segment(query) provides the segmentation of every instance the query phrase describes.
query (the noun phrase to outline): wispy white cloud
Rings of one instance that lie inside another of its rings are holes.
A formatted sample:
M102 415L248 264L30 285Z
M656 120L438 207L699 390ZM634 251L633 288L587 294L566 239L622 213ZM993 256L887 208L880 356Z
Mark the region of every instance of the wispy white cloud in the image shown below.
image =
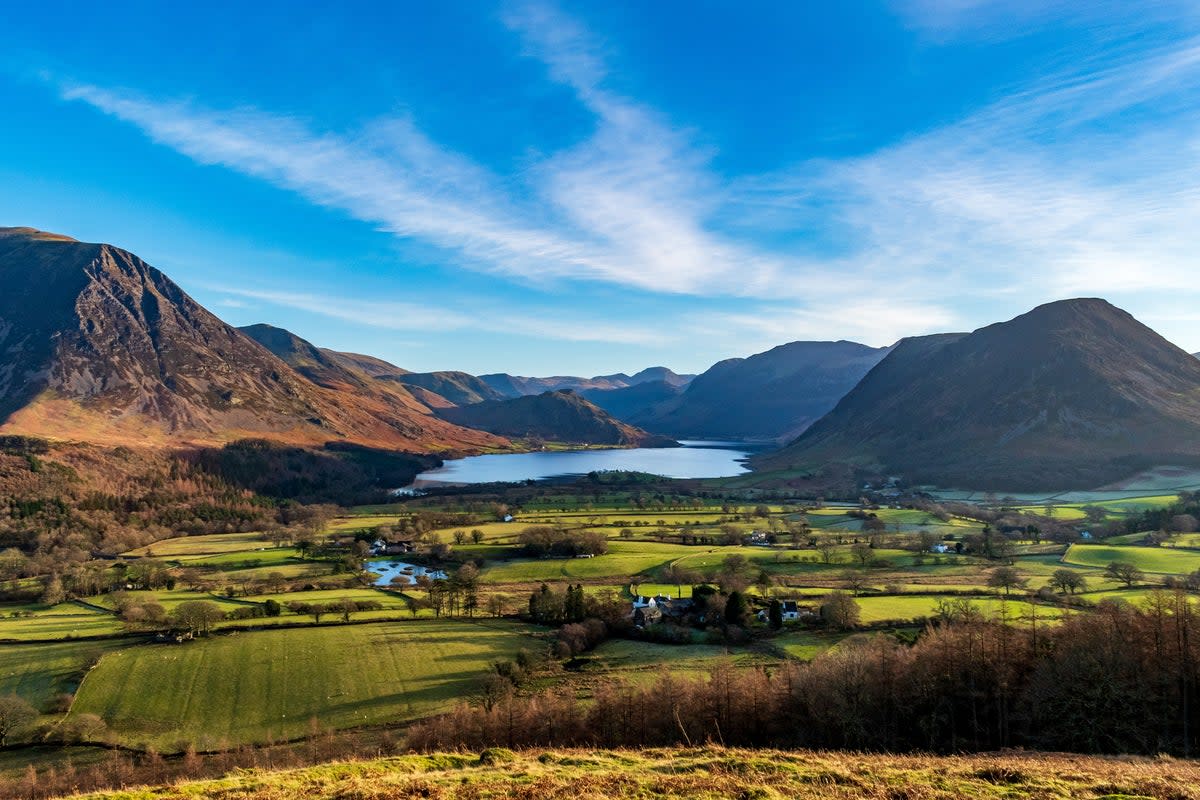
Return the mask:
M1089 0L1085 3L1074 0L894 0L890 5L908 27L935 41L947 41L960 38L1009 39L1037 32L1052 23L1067 23L1091 29L1110 28L1113 35L1120 35L1119 28L1132 24L1142 25L1158 19L1176 19L1181 15L1195 15L1197 6L1189 0L1149 0L1132 4L1121 0Z
M522 313L512 313L481 302L467 303L460 300L458 307L435 304L369 300L326 294L222 286L209 289L376 329L419 332L472 331L499 333L576 342L594 342L631 345L662 345L669 337L658 327L620 323L587 317L564 318L558 310L532 307L522 309Z
M1031 301L1084 294L1195 290L1195 254L1200 244L1200 134L1200 40L1190 40L1153 55L1085 74L1061 75L1017 93L958 122L861 157L826 163L803 163L778 173L744 180L745 213L771 220L811 220L849 242L837 259L850 274L883 276L890 272L906 285L899 296L916 297L920 284L947 299L1011 292Z
M764 306L737 313L718 313L711 316L711 323L741 331L744 339L758 342L757 349L764 349L789 340L828 340L832 331L837 331L838 337L880 346L895 343L897 331L903 331L907 336L956 330L964 323L953 311L931 303L922 303L880 296L865 296L847 305L818 305L811 308L781 308L777 306Z
M982 298L1018 306L1071 295L1194 291L1195 256L1200 240L1200 39L1171 41L1087 58L943 127L918 133L875 152L835 161L802 161L769 174L730 179L720 176L698 134L610 87L614 58L605 42L547 2L510 5L502 16L526 55L545 64L548 78L568 87L595 121L585 139L533 162L518 176L501 176L425 136L411 118L384 120L352 132L317 131L295 119L254 109L215 111L190 102L161 101L91 85L65 85L62 94L138 127L150 138L205 164L217 164L250 175L403 237L422 240L452 253L457 264L525 281L601 281L648 292L745 298L751 310L718 318L732 336L794 338L858 335L875 343L979 320L959 308ZM584 341L659 343L690 326L686 320L656 320L634 327L555 317L553 313L478 316L476 308L434 312L437 324ZM1085 14L1076 4L963 0L921 0L900 7L914 28L946 32ZM404 304L371 303L275 293L273 302L386 328L424 327L431 312ZM767 244L790 232L788 247ZM769 301L790 301L795 307L780 311ZM1103 17L1107 3L1085 11Z

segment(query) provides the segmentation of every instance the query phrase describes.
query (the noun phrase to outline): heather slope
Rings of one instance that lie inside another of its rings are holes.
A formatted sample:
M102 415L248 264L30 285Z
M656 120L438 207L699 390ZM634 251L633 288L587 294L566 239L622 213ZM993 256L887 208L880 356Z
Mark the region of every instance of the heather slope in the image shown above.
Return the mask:
M6 290L0 296L0 431L108 443L136 442L140 444L217 443L252 435L305 444L345 441L412 450L474 449L504 445L495 436L463 429L430 416L428 410L410 398L365 396L344 386L320 386L248 336L216 318L162 273L128 251L106 244L85 243L25 229L0 229L0 278ZM304 369L325 368L309 349L297 344L289 355Z
M543 800L589 798L776 798L866 800L988 798L1032 798L1123 797L1199 799L1200 769L1193 760L1108 758L1031 752L949 756L907 756L809 751L742 750L708 746L692 748L658 748L639 750L489 750L478 756L466 753L417 754L280 771L243 770L227 778L85 795L96 800L225 797L246 800L282 800L288 798L383 800L418 797L441 799L519 797Z

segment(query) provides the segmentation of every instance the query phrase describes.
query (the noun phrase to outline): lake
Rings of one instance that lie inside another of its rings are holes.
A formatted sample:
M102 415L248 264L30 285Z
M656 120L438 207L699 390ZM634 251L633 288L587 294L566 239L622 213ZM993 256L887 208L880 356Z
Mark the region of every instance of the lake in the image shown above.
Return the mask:
M394 584L416 585L417 576L426 575L432 580L444 580L449 576L443 571L429 569L425 567L391 559L369 560L366 565L367 570L380 576L375 582L376 586L388 587Z
M442 467L421 473L412 484L414 488L432 487L450 484L469 484L495 482L517 482L584 475L594 471L618 470L644 472L671 478L708 478L734 476L748 471L744 461L751 454L763 450L766 446L740 442L708 441L682 441L682 447L667 448L597 449L484 455L446 461Z

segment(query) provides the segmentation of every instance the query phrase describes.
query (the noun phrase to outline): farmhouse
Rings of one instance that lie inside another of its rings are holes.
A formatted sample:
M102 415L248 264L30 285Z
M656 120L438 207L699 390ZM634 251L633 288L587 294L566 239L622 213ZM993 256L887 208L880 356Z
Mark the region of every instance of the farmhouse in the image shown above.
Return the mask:
M797 621L806 617L812 616L813 612L809 608L800 606L796 600L781 600L782 612L782 620L786 622L791 621ZM768 611L762 610L756 615L759 620L765 622L768 618Z
M377 539L372 544L370 550L370 554L375 556L390 555L399 555L413 552L415 546L412 540L391 540Z
M676 621L681 621L693 612L695 608L695 604L691 599L685 598L680 599L664 598L660 598L656 603L656 607L661 613L663 617Z
M634 613L633 618L634 625L639 628L643 628L661 621L664 615L657 607L652 606L637 609Z
M669 599L662 596L656 596L658 597L637 595L633 601L632 608L634 612L640 609L656 607L660 600L664 600Z

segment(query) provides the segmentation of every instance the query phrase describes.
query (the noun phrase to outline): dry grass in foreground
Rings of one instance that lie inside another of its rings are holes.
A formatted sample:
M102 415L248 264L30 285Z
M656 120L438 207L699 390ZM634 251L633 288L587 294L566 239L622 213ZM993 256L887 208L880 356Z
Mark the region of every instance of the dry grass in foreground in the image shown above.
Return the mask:
M217 800L287 800L309 798L336 800L395 800L401 798L569 798L579 800L598 798L865 798L884 800L948 798L1114 798L1200 799L1200 762L1170 759L1110 758L1025 752L952 757L875 755L827 752L741 750L707 747L688 749L612 750L533 750L516 753L498 748L479 755L457 754L412 755L369 761L338 763L287 771L247 771L221 779L92 794L89 798L116 800L166 800L170 798L213 798Z

